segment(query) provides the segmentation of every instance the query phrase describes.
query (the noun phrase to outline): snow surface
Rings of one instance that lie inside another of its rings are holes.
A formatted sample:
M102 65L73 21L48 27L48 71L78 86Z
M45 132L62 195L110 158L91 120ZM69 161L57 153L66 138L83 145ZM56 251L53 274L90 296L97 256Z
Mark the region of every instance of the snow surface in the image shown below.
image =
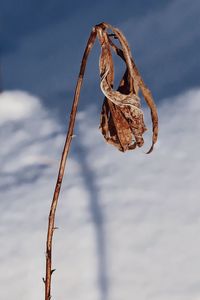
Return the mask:
M159 105L160 129L159 141L153 153L149 155L144 154L150 143L150 129L147 135L146 148L123 154L105 142L98 129L98 119L95 108L91 106L88 110L79 112L75 132L76 136L73 141L57 212L56 225L60 228L55 232L54 241L53 280L52 299L101 300L123 300L128 299L147 300L196 300L200 298L200 284L199 280L200 260L199 256L200 242L199 232L200 226L200 191L198 180L200 170L199 155L200 142L199 137L200 89L195 89L170 99L166 99ZM0 211L1 250L0 255L0 279L1 283L0 298L4 300L16 299L25 300L44 299L44 285L42 281L45 270L45 246L47 217L56 178L59 160L62 149L66 124L62 127L58 122L42 105L40 99L23 91L5 91L0 95L1 139L0 157L1 171L0 190L1 194Z

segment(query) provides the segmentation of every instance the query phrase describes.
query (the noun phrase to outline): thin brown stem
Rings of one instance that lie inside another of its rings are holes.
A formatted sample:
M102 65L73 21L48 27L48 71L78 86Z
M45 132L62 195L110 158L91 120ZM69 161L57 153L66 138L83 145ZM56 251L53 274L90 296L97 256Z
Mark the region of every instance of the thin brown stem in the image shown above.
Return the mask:
M62 155L60 162L59 170L56 184L50 210L48 222L48 228L46 246L46 267L45 290L45 300L50 300L51 296L51 286L52 264L52 245L53 235L55 227L55 217L59 194L64 174L67 159L73 134L73 130L74 128L77 109L83 78L88 57L91 50L94 44L96 37L96 28L93 29L88 40L82 60L79 74L75 91L74 98L71 111L69 125L65 143L63 150Z
M151 110L153 125L153 131L152 146L148 153L152 152L153 146L157 139L158 127L158 120L156 108L151 93L145 85L136 67L132 57L131 52L125 37L119 30L106 23L101 23L94 27L89 37L82 60L73 100L68 130L60 162L59 170L56 184L49 214L47 238L46 243L46 276L44 280L45 286L45 300L50 300L51 296L51 277L54 270L52 270L52 244L55 227L55 218L59 195L64 174L67 159L72 139L79 98L84 75L88 57L96 39L97 36L98 38L102 49L99 64L101 79L101 87L106 84L112 87L114 78L114 68L110 46L111 46L118 55L125 61L127 69L123 78L122 81L128 92L133 91L136 97L140 88L147 103ZM137 132L135 131L134 137L141 140L141 136L145 129L144 123L141 117L142 114L137 115L138 109L132 111L130 107L128 107L124 114L122 108L115 107L115 111L110 105L110 113L117 132L111 136L108 126L110 126L108 114L109 108L104 105L101 122L102 132L107 141L118 147L118 149L122 151L134 149L136 144L130 146L134 133L127 119L139 122L140 126ZM106 30L111 29L114 35L120 42L122 49L118 48L111 40ZM121 97L120 101L123 100L126 94L120 93L119 90L114 94ZM106 82L103 82L105 74L107 68L109 69L109 73L106 78ZM124 147L119 146L120 142ZM120 133L120 138L118 137L118 133ZM114 99L114 97L112 93L112 98Z

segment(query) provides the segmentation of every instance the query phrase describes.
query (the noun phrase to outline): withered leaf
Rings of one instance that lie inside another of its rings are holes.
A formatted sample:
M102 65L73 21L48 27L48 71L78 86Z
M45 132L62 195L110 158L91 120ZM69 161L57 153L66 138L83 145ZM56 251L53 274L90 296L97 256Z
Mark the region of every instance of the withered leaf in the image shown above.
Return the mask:
M141 147L144 143L143 134L147 129L144 123L144 115L140 103L140 99L138 93L140 88L147 103L151 110L153 128L152 145L150 149L147 153L151 152L157 139L158 129L158 119L156 107L151 94L145 85L134 63L128 43L122 33L117 29L106 23L102 23L97 29L97 33L102 49L99 64L101 79L101 89L105 97L102 109L101 116L100 127L103 135L107 142L112 144L122 151L135 149L136 146ZM113 60L110 45L116 53L125 61L127 69L123 77L117 90L113 90L114 72ZM113 36L118 39L122 47L122 50L113 43L109 36ZM109 35L106 31L109 27L114 33Z
M118 91L113 91L106 80L106 73L102 78L101 84L101 88L103 92L106 97L103 105L101 117L101 125L102 133L107 141L110 143L112 140L112 144L116 146L119 150L123 151L135 149L136 145L140 147L143 145L143 140L142 135L146 129L143 118L143 113L140 107L139 97L132 93L126 94L128 86L127 81L127 72L126 72L120 84Z

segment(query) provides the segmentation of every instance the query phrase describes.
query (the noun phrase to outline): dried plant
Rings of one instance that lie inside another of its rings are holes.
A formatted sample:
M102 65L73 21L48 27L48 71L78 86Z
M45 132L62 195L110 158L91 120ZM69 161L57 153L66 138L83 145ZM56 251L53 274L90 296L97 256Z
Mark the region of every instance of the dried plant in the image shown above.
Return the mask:
M115 146L121 151L132 150L137 147L141 147L144 143L143 134L147 129L144 123L144 117L140 102L139 93L140 89L151 111L152 123L152 145L147 153L151 152L157 140L158 132L158 121L157 110L150 91L146 86L134 63L128 43L126 39L120 30L106 23L102 23L97 25L93 28L88 40L83 57L78 78L70 117L69 126L62 155L56 184L50 211L49 215L47 239L46 244L46 276L44 280L45 286L45 300L50 300L51 296L51 277L54 270L52 270L52 243L53 235L55 228L55 216L59 195L64 173L67 158L73 134L78 102L87 60L96 38L99 40L101 47L101 53L99 62L100 78L100 87L105 97L102 108L100 124L100 128L103 135L107 142ZM117 90L113 90L114 78L114 65L112 57L112 50L126 63L126 69ZM120 47L115 44L112 38L119 40Z

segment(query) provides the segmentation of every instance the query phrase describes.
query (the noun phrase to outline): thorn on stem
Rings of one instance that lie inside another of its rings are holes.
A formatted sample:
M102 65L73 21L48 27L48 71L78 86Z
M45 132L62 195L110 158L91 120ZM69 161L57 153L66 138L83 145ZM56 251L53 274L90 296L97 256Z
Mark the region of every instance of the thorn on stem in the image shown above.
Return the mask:
M42 280L45 285L46 281L44 277L43 276Z
M51 272L51 276L53 273L56 269L52 269Z
M59 229L59 227L54 227L53 230Z

